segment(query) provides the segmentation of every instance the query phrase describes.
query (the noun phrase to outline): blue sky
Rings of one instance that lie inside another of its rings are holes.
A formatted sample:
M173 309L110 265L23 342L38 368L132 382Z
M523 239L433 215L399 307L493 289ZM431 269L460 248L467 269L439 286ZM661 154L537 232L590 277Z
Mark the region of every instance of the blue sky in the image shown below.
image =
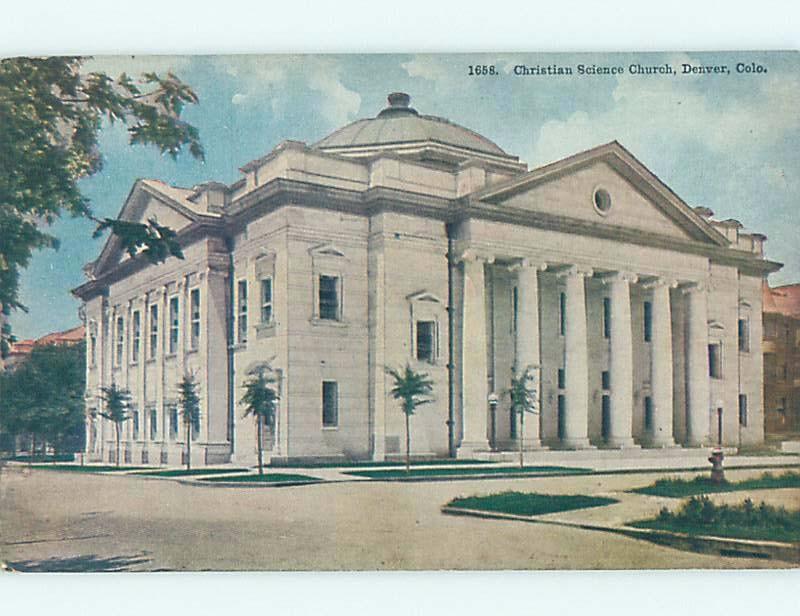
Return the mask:
M424 113L443 116L482 133L535 167L616 138L691 205L709 206L719 218L737 218L749 229L767 234L767 257L785 263L784 269L770 278L772 284L800 281L800 252L797 239L800 199L800 63L798 53L670 53L658 54L556 54L285 56L108 57L92 59L86 68L113 73L172 70L196 89L201 103L186 110L185 118L198 127L208 156L204 164L185 156L173 161L146 147L130 147L122 126L107 127L101 136L104 170L80 184L99 215L115 216L136 178L148 177L187 187L211 179L232 183L238 177L240 165L265 154L285 138L313 142L349 121L374 115L385 106L386 93L399 89L412 95L412 106ZM22 277L21 298L31 311L11 316L16 336L31 337L77 325L79 304L69 291L83 281L82 265L97 256L103 240L91 240L92 224L82 220L59 220L50 231L62 240L59 251L39 251ZM766 65L766 75L673 76L517 77L510 73L514 65L640 64L727 64L733 69L738 61ZM467 77L469 64L494 64L501 75L493 77Z

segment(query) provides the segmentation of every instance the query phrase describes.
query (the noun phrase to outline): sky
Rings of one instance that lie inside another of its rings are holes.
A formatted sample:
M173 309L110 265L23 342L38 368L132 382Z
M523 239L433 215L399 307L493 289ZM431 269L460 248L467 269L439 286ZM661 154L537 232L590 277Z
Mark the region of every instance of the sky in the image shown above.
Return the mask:
M98 216L116 216L136 178L153 178L186 188L211 179L231 183L240 177L239 166L265 154L286 138L312 143L347 123L377 114L386 104L386 95L394 90L407 92L419 113L442 116L481 133L534 168L616 138L690 205L710 207L719 219L739 219L747 229L768 235L767 257L785 264L782 271L770 276L771 285L800 281L800 251L797 238L800 194L800 53L755 52L670 54L549 54L226 56L128 56L98 57L88 61L84 70L103 70L110 74L172 71L196 90L201 102L187 108L184 117L198 128L207 155L204 163L183 154L176 162L145 146L129 146L124 127L119 124L103 128L99 143L104 159L103 171L79 184ZM59 250L39 250L21 277L21 300L30 310L13 314L10 321L18 338L36 337L77 325L79 303L69 291L84 281L82 265L97 258L104 239L92 240L93 224L82 219L61 219L49 230L62 241ZM514 76L515 65L535 66L622 65L621 75ZM626 69L631 63L646 65L728 65L732 74L631 76ZM468 65L495 65L498 75L468 76ZM766 67L763 73L736 73L738 62Z

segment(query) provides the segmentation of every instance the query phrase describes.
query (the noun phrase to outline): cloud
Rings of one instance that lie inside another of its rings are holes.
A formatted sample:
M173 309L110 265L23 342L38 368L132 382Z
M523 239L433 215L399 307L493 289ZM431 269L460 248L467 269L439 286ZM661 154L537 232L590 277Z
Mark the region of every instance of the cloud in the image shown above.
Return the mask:
M214 66L237 79L237 91L230 101L235 105L252 105L269 104L275 113L292 104L299 96L303 96L303 90L318 94L317 108L322 117L331 125L337 127L350 121L359 111L361 104L361 94L348 88L342 81L343 68L335 58L323 56L274 56L223 56L215 60Z
M450 71L444 65L440 59L434 56L418 56L407 62L401 63L401 67L405 70L409 77L416 78L420 78L431 81L438 81L447 77Z

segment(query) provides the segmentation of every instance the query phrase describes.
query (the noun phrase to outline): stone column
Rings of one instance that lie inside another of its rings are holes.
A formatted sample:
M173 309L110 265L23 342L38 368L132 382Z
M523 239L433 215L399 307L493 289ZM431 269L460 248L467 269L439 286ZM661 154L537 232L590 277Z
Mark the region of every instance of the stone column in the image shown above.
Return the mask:
M687 416L687 445L692 446L702 446L708 443L709 435L710 383L708 357L708 338L707 293L702 284L687 288L687 327L686 376L688 409Z
M676 282L659 279L652 286L652 327L651 350L651 377L652 409L652 435L649 443L654 447L670 447L675 445L673 437L673 371L670 289L675 286Z
M572 266L566 273L566 316L565 355L566 414L564 422L564 434L562 445L567 448L574 449L588 448L590 445L588 437L588 352L585 292L585 276L591 275L591 271Z
M464 280L462 311L462 440L458 450L458 457L469 457L477 451L489 449L487 434L487 413L488 399L487 331L485 297L485 274L484 269L487 259L473 254L468 254L462 257Z
M516 266L518 282L516 340L515 376L519 376L529 367L534 380L531 384L535 391L534 397L536 413L527 415L524 419L524 438L523 447L527 449L536 449L541 447L540 434L540 407L541 369L538 272L546 267L542 265L533 265L526 258Z
M610 332L610 371L611 411L607 444L611 447L628 448L635 446L632 436L633 398L633 359L630 290L630 283L635 282L637 277L626 273L619 272L612 275L608 280L611 289Z

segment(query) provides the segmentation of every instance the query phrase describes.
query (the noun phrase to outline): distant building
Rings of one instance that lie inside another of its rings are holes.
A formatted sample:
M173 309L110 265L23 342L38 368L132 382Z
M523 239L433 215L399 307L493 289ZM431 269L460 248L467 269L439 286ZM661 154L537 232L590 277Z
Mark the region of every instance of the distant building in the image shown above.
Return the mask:
M242 167L242 177L230 186L211 181L189 190L146 179L135 182L119 216L140 222L152 217L176 230L186 258L156 265L127 255L113 235L86 272L90 279L73 292L84 302L87 338L88 452L95 459L113 460L114 427L98 417L100 388L113 382L131 390L134 407L123 436L124 459L136 463L180 463L185 437L176 405L176 385L186 372L196 373L202 397L200 422L191 430L197 462L253 461L256 449L256 425L241 410L242 384L251 369L267 362L279 384L280 406L275 423L265 426L264 443L272 460L297 458L380 459L401 454L405 425L385 367L410 365L431 375L435 399L411 421L414 455L479 457L492 450L515 450L522 436L506 395L514 371L535 365L540 414L525 423L524 447L572 449L735 445L763 442L762 281L781 266L764 258L764 235L744 231L736 220L715 220L710 209L690 207L617 141L533 169L485 137L443 118L417 113L406 94L394 93L378 115L351 123L312 145L289 141ZM493 414L487 400L494 391L500 401Z
M765 431L768 436L784 436L800 434L800 283L771 288L765 283L763 288L764 330L763 350L764 354L764 379Z
M5 370L12 370L27 359L34 348L38 346L53 345L64 345L77 344L81 342L85 339L84 325L79 326L65 331L49 333L37 339L28 339L17 341L10 346L9 353L5 360Z

